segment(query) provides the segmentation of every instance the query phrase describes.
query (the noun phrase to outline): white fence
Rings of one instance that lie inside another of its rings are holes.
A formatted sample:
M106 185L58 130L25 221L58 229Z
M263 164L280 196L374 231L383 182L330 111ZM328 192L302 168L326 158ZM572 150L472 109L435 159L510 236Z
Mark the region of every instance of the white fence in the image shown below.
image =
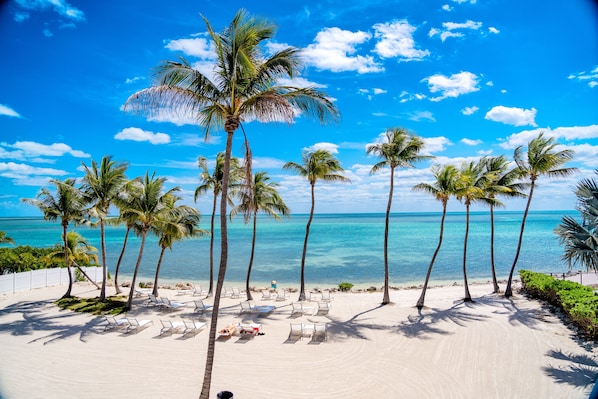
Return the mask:
M7 294L39 288L64 284L68 284L69 279L67 269L65 268L51 268L4 275L0 275L0 294ZM86 274L93 280L97 282L102 280L102 267L82 267ZM71 268L74 279L75 268Z

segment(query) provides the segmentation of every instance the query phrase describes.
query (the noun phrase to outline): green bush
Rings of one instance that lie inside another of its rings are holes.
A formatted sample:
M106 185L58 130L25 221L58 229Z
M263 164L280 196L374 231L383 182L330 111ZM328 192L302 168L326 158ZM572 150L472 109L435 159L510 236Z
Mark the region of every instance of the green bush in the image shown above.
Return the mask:
M523 289L529 296L544 300L561 309L573 324L580 328L583 334L593 339L598 339L598 296L594 295L593 289L568 280L557 280L544 274L523 270L520 273Z
M350 291L353 286L353 284L348 282L341 282L338 286L339 290L344 292L349 291Z

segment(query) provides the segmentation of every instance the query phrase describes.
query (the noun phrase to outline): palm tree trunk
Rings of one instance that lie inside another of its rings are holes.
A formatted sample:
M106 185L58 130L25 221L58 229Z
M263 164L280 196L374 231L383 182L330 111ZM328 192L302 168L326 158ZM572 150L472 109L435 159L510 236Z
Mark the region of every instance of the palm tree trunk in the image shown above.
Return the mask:
M105 235L105 229L104 222L103 218L100 218L100 229L101 241L102 263L102 284L100 292L99 300L104 301L106 297L106 293L107 271L106 254Z
M152 294L157 297L159 296L158 291L158 284L159 274L163 258L164 253L166 249L166 247L162 246L159 258L157 265L154 283L153 290Z
M470 205L468 201L466 204L466 226L464 242L463 263L463 269L464 285L465 291L464 302L470 302L472 301L468 286L467 274L467 270L466 266L467 262L467 251L468 239L469 229L470 209Z
M140 266L142 258L147 232L148 231L144 230L141 236L142 237L139 252L138 257L134 271L131 285L127 303L124 310L128 311L131 310L133 297L135 290L136 281L138 270Z
M315 182L311 184L311 202L310 215L306 227L306 231L303 248L301 264L300 279L300 294L298 300L301 301L306 301L305 288L305 263L309 234L315 208Z
M247 275L246 282L246 292L248 301L253 299L250 290L250 278L254 257L256 239L257 231L257 212L254 212L253 219L253 230L252 243Z
M382 305L390 304L389 287L389 273L388 250L389 224L389 220L392 203L392 200L394 188L394 169L395 168L391 167L391 172L390 185L389 196L387 205L385 222L384 243L384 288Z
M92 279L90 277L83 269L83 268L74 262L74 265L81 274L83 274L83 276L98 289L100 289L100 286Z
M491 233L490 253L491 263L491 268L493 284L494 289L494 293L497 294L501 291L497 281L495 265L494 247L495 235L494 211L494 206L490 204Z
M211 386L212 372L215 355L215 346L220 300L226 272L228 253L227 214L227 202L232 146L233 137L235 128L229 128L226 129L227 133L227 137L222 182L222 187L220 209L221 237L221 252L219 269L214 297L213 308L208 339L208 346L206 354L206 361L201 391L199 399L209 399Z
M443 211L440 228L439 239L437 247L430 262L421 294L417 302L416 306L420 309L424 307L424 302L427 288L435 260L438 254L442 244L443 238L444 225L447 205L443 202Z
M120 286L119 288L118 281L118 276L121 263L124 256L124 255L128 240L128 236L131 229L131 227L127 227L122 248L118 260L116 267L115 273L114 284L116 292L117 295L121 293Z
M67 228L68 224L63 223L63 242L65 254L65 260L69 281L68 289L62 298L68 298L72 297L71 293L73 284L73 277L71 272L70 263L69 252L67 238Z
M210 232L211 230L210 245L210 277L208 295L206 296L211 297L213 294L214 266L213 256L214 246L215 219L215 216L217 204L217 195L218 194L214 193L214 197L213 204L211 219L211 225Z
M526 221L532 198L534 191L535 185L535 181L533 178L531 181L529 194L521 225L519 239L514 260L511 268L505 292L505 297L510 297L513 295L512 290L512 281L515 268L520 254L525 226Z

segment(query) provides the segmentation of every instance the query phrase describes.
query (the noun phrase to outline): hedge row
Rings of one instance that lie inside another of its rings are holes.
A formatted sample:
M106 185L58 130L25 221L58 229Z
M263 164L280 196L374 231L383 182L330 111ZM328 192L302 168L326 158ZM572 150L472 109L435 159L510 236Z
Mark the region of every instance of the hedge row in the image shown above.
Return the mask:
M550 276L521 269L520 273L523 289L529 296L546 301L562 310L573 324L582 330L583 334L592 339L598 339L598 296L594 294L594 289L568 280L557 280Z

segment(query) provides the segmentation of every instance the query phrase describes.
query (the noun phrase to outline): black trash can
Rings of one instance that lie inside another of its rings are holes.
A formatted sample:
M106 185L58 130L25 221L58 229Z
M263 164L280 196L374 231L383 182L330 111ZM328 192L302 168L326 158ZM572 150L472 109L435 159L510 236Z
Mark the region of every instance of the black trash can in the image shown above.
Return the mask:
M218 399L233 399L233 393L229 391L222 391L218 393L217 396Z

